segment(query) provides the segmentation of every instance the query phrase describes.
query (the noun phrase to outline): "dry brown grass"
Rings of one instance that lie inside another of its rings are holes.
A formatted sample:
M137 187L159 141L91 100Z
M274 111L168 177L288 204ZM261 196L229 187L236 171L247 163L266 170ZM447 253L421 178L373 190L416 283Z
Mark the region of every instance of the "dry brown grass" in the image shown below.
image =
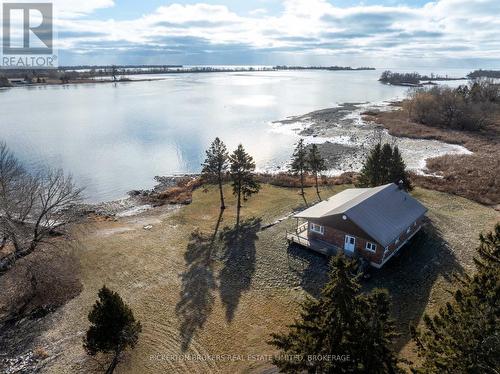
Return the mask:
M104 284L117 291L131 307L144 327L137 348L128 354L119 368L120 373L173 373L190 372L194 373L258 371L270 367L269 360L202 361L182 360L177 361L164 355L182 356L183 334L189 333L193 327L183 327L186 321L196 327L203 320L202 327L195 328L186 354L232 354L245 356L253 354L270 354L275 352L266 343L271 331L285 328L297 314L299 301L303 300L305 293L281 283L287 272L284 227L278 225L261 232L253 240L245 235L245 242L252 247L254 255L247 259L245 252L232 251L228 256L243 261L233 269L227 267L223 247L218 250L216 262L208 273L198 258L204 246L190 245L192 233L198 231L209 236L213 234L220 213L217 186L207 186L207 190L199 188L193 192L193 203L172 212L165 206L139 217L92 223L80 237L82 246L79 252L84 288L81 294L50 316L52 328L42 340L65 341L63 347L51 347L49 354L57 357L46 372L69 373L82 373L97 372L98 368L93 361L87 358L81 344L81 337L88 325L87 314L96 297L98 289ZM282 217L304 203L297 189L285 189L263 184L262 191L245 202L242 211L242 222L252 217L260 217L262 227ZM227 208L224 212L219 230L234 227L236 211L230 185L225 185ZM325 198L348 186L322 188ZM315 191L307 188L306 197L310 202L316 201ZM218 284L218 288L209 293L205 291L212 280ZM145 224L153 224L151 231L142 229ZM232 312L232 320L228 320L228 307Z
M373 113L366 116L367 120L387 128L390 134L395 136L422 139L431 139L464 146L474 153L470 155L447 155L427 160L427 166L430 172L435 174L439 177L413 175L412 179L416 185L449 193L460 195L487 205L495 205L500 203L500 115L496 115L493 122L480 132L469 132L432 127L415 123L409 120L407 114L400 109L391 112Z
M300 188L300 177L289 173L266 174L258 174L257 178L259 182L281 187ZM347 172L338 176L332 177L320 176L318 182L319 186L333 186L347 184L354 184L356 176L356 173L351 172ZM312 174L307 174L304 179L304 186L309 187L315 186L315 179Z
M176 186L168 188L162 192L154 193L147 197L143 198L145 202L149 203L155 206L159 206L167 204L189 204L192 200L193 191L201 187L206 187L211 184L205 182L201 177L186 177L178 180ZM300 177L289 173L279 173L275 174L259 173L256 176L256 180L260 183L274 186L292 188L300 188ZM347 172L335 177L320 176L318 183L321 187L329 186L333 186L349 184L354 184L357 173ZM315 180L312 175L307 174L304 179L304 187L315 187ZM225 178L226 183L231 182L228 174Z
M128 353L118 369L119 373L208 373L213 372L242 373L260 372L272 368L267 360L220 360L212 361L174 360L168 357L184 354L181 348L185 340L180 332L190 336L188 354L204 354L267 355L275 352L266 342L271 332L283 331L298 314L298 303L309 293L316 293L325 280L326 259L299 248L288 253L284 233L295 226L295 220L289 219L263 231L244 237L245 246L229 253L219 241L214 250L215 263L204 263L207 246L201 241L193 241L192 232L212 235L220 214L217 187L194 190L192 204L172 212L163 207L137 217L122 218L115 222L106 221L92 224L80 235L81 247L78 254L81 263L83 292L49 317L50 328L39 340L54 359L45 370L51 373L98 373L98 366L84 354L81 337L88 326L87 314L96 297L97 290L104 284L122 295L144 327L136 349ZM424 311L433 311L448 298L450 263L470 271L478 232L493 226L498 217L494 210L455 196L417 188L413 192L429 209L429 216L438 239L423 237L423 244L410 247L388 268L368 282L368 286L389 287L399 328L404 335L397 343L404 357L414 359L413 345L408 339L408 321L419 322ZM297 189L287 189L264 185L260 193L244 203L242 221L252 217L261 217L261 226L273 222L304 203ZM233 227L235 220L235 201L226 185L227 208L219 225L219 230ZM324 199L349 186L322 188ZM314 198L314 189L307 189L307 198ZM145 224L153 224L151 231L142 229ZM231 305L231 319L228 320L228 305ZM253 249L248 253L239 251L247 248Z

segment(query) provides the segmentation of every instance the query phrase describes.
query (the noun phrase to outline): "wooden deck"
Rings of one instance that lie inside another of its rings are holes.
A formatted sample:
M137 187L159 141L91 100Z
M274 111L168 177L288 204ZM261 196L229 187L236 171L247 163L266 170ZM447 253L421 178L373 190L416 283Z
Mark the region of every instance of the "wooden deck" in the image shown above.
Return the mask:
M334 245L321 240L313 239L308 238L307 226L307 222L297 228L297 230L293 232L286 232L286 238L289 243L296 243L305 247L313 250L324 255L331 256L335 255L340 252L342 252L342 249Z

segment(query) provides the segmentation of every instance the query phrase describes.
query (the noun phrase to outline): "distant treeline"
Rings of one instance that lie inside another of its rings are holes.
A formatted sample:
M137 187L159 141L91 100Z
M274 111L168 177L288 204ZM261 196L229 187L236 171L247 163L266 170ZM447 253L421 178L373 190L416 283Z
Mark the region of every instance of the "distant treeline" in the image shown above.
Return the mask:
M380 75L379 81L381 82L396 85L408 85L417 86L421 85L421 81L430 81L428 82L437 81L455 80L466 79L464 78L459 78L437 75L432 73L431 75L422 75L416 72L410 73L402 73L394 72L387 70Z
M285 65L270 67L261 66L257 67L247 66L249 67L205 66L162 65L113 65L109 66L99 65L92 66L86 65L81 65L77 66L62 66L57 69L40 69L36 70L16 69L3 70L0 77L12 79L35 79L39 77L54 79L59 79L63 76L72 79L91 79L95 77L119 76L128 75L181 73L231 72L242 72L265 71L288 70L321 70L342 71L376 70L374 68L366 67L361 67L357 68L337 66L285 66Z
M340 66L293 66L279 65L274 67L275 70L326 70L341 71L348 70L346 71L353 70L357 71L364 70L375 70L375 68L371 67L360 67L356 68Z
M472 72L467 75L468 79L487 78L500 78L500 70L484 70L480 69Z
M116 68L123 69L159 69L178 68L182 68L184 65L174 65L170 64L162 65L153 65L150 64L146 65L114 65ZM59 66L58 69L61 70L101 70L110 69L113 65L75 65L73 66Z

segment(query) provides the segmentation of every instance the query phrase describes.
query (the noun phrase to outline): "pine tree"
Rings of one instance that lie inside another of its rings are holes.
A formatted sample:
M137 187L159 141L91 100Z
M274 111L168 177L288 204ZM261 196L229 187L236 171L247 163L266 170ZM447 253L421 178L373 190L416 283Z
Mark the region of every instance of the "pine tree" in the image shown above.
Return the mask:
M291 171L296 175L300 175L301 195L303 196L305 195L304 190L304 180L305 174L309 169L308 161L307 152L303 139L300 139L297 144L292 157L291 167Z
M217 137L212 143L210 147L206 152L206 158L202 166L202 177L207 180L218 184L220 195L220 208L225 210L225 205L223 191L223 186L222 188L224 174L226 173L228 166L228 153L225 144Z
M309 151L308 160L309 168L313 174L315 178L315 185L317 194L319 199L322 200L319 192L318 179L318 174L327 169L325 161L321 156L318 149L317 145L313 144Z
M360 187L374 187L389 183L394 183L398 184L401 180L405 189L410 190L411 186L410 180L408 174L405 169L406 167L398 147L396 146L392 147L390 144L386 143L382 146L379 142L371 151L364 163L357 184Z
M398 371L396 357L390 348L394 335L394 324L389 317L389 301L386 293L377 290L367 296L361 293L358 278L352 275L356 272L357 264L340 255L331 260L330 278L317 301L310 299L303 304L299 320L289 327L289 332L285 334L272 334L270 344L280 349L280 355L275 358L274 363L281 372L288 373L308 372L313 373L389 373ZM330 359L318 360L317 356L330 357Z
M241 143L236 150L229 156L230 164L230 173L232 180L233 193L237 198L237 226L239 225L240 217L241 201L242 197L245 201L250 196L260 190L260 184L256 181L254 173L255 168L255 164L252 157L247 153L245 151Z
M391 167L389 171L388 181L398 184L402 181L403 185L406 190L411 190L412 188L410 180L406 171L406 165L404 161L397 145L393 147Z
M486 273L490 271L494 273L499 270L500 266L500 223L495 226L494 232L490 232L486 235L480 234L480 244L478 250L479 258L474 259L477 267L481 272Z
M422 367L413 370L419 373L498 373L500 368L500 224L496 224L495 232L484 236L480 235L479 258L475 258L478 272L473 276L463 276L458 278L460 286L455 292L452 300L439 310L438 314L431 318L428 314L424 316L424 329L418 330L412 327L412 334L416 342L419 354L424 359Z
M370 153L365 161L359 176L358 185L360 187L370 187L377 186L381 184L380 170L379 166L381 161L381 144L377 143Z
M142 328L140 322L136 321L131 310L123 301L119 294L110 290L104 285L98 293L99 300L95 303L91 312L89 313L88 318L91 324L84 338L83 346L89 355L94 356L99 353L111 353L113 357L110 365L105 373L112 373L118 364L121 353L129 347L134 348L137 343L139 334Z
M360 308L364 313L363 323L370 328L365 329L363 334L357 338L361 340L359 343L360 348L356 351L360 356L364 372L372 374L382 374L399 372L397 366L398 360L391 348L394 340L397 336L395 323L390 317L390 300L387 290L379 289L374 289L366 298L366 300L362 300L365 306Z
M380 184L388 183L390 173L392 168L393 154L392 146L388 143L383 144L381 151L380 162L378 167L379 171L380 179Z

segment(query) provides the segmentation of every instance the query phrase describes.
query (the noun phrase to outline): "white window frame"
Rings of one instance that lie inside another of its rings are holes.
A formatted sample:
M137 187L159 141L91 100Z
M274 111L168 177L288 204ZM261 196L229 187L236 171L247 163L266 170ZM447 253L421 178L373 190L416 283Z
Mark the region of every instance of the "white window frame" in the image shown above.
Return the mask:
M367 241L365 245L365 249L373 253L375 253L377 248L377 245L375 243L369 242Z
M399 244L400 240L398 237L395 241L395 245Z
M318 234L323 235L324 235L324 226L317 224L311 222L310 225L310 231L311 231Z

